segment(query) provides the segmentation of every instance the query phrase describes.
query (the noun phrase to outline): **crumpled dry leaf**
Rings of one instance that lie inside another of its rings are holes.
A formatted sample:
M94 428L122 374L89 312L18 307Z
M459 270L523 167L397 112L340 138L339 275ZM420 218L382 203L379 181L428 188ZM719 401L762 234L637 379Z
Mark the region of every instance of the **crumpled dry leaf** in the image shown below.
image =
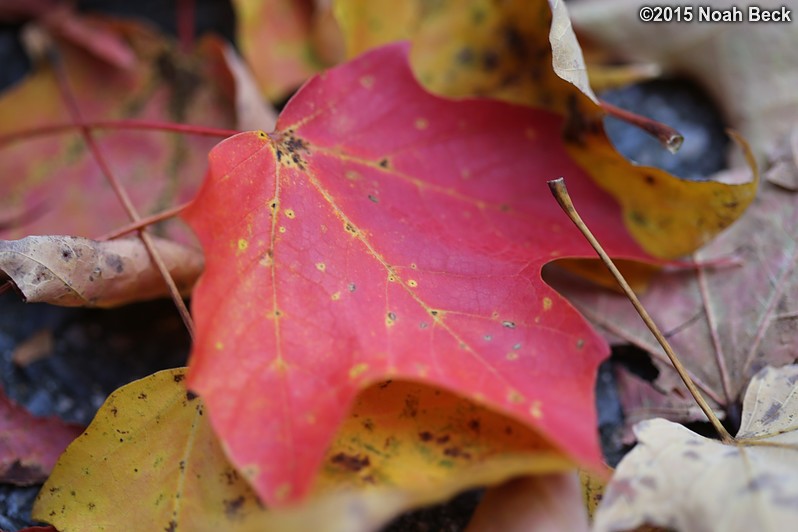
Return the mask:
M798 257L798 214L796 193L763 181L760 193L742 219L694 256L699 264L735 259L739 264L662 274L640 299L667 337L701 390L710 401L735 418L739 417L739 399L750 378L763 366L793 363L798 345L798 284L795 268ZM629 422L657 416L684 422L704 418L688 394L664 353L625 297L571 281L567 283L556 283L556 288L600 329L611 333L609 340L615 343L631 343L651 353L660 374L652 384L634 377L622 379L622 400Z
M760 157L798 122L798 68L798 34L793 23L698 23L698 4L692 9L695 19L688 23L643 23L638 14L641 7L653 4L647 0L595 0L569 4L569 11L579 34L627 59L658 63L665 73L687 75L698 81L722 105L730 124L750 142L756 156ZM727 0L704 0L699 6L727 9L736 4ZM750 4L766 9L778 9L786 3L782 0L763 0ZM736 5L742 10L747 10L747 6Z
M0 241L0 278L9 277L28 302L43 302L63 306L109 307L166 296L170 292L140 239L130 238L100 242L80 237L60 236L31 236L17 241ZM188 293L202 270L204 263L203 255L198 249L153 237L155 245L181 293Z
M683 426L659 419L642 422L635 428L639 443L620 463L597 512L594 527L595 532L628 530L645 522L685 532L713 530L734 531L780 531L792 529L798 521L798 432L794 419L798 413L798 364L779 368L767 367L755 376L747 390L743 407L743 422L735 443L729 445L697 435Z

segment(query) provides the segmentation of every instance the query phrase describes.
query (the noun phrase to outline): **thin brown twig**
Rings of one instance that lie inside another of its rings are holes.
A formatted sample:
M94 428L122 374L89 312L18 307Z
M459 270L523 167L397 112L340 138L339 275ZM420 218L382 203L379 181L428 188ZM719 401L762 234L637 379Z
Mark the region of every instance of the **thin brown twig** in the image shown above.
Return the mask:
M146 227L173 217L178 215L189 206L191 202L187 202L177 206L149 216L141 218L137 221L122 227L97 238L100 241L116 239L128 233L141 230Z
M599 102L601 106L609 115L626 122L639 128L653 136L667 149L672 153L676 153L682 145L684 139L682 135L672 127L652 119L615 106L605 101L601 100Z
M140 216L121 183L116 179L95 140L92 131L84 123L80 109L73 92L68 82L68 78L56 50L50 49L50 61L53 66L61 95L76 125L78 125L85 141L95 160L131 219L134 223L140 220ZM156 265L168 287L173 300L192 340L194 337L193 321L176 285L170 274L166 265L155 247L152 237L147 233L146 228L138 229L138 233L148 252L152 261Z
M671 362L687 388L719 435L724 443L730 444L734 442L734 439L723 426L690 377L686 369L676 355L669 343L640 302L634 292L596 238L587 227L576 210L567 191L563 178L548 181L550 190L563 210L582 233L607 267L635 308L640 316L662 346Z
M187 135L206 136L225 138L241 132L237 130L233 130L194 125L155 121L128 119L124 120L105 120L84 122L83 125L73 123L53 124L14 131L0 135L0 147L19 141L32 138L63 133L84 127L94 130L142 130L175 133Z

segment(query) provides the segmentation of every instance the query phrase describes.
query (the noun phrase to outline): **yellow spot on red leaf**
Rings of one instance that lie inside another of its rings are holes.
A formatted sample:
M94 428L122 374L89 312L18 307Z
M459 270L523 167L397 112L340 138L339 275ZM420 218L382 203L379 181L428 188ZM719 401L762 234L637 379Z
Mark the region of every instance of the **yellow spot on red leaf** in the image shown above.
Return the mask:
M543 300L543 307L544 311L547 311L551 309L553 304L552 300L548 297L544 297Z
M505 358L510 361L513 361L518 359L519 357L518 353L516 352L510 352L506 354Z
M276 500L284 500L290 495L292 488L292 484L287 482L278 486L275 490L274 495Z
M516 404L524 402L524 396L517 391L512 389L507 392L507 401Z
M316 263L316 269L322 272L324 272L326 269L326 264L322 262L318 262L320 263Z
M543 415L542 410L542 405L541 401L537 400L533 401L529 409L529 412L532 417L536 419L540 419Z
M295 216L295 212L291 209L290 208L284 210L285 215L290 219L294 219L296 215Z
M429 125L429 123L426 119L422 118L417 118L415 121L414 126L415 124L416 129L422 130L426 129Z
M367 89L371 89L374 85L375 81L375 77L371 75L365 75L360 78L359 81L362 86Z
M414 288L418 286L418 283L414 280L412 279L407 281L408 286Z
M224 346L224 344L220 341L216 341L218 342L215 342L214 346L216 350L223 350Z
M334 301L336 301L340 300L341 294L341 293L339 290L331 295L331 299Z
M368 364L364 363L358 363L352 367L349 371L349 375L350 379L354 379L358 377L365 372L368 368Z
M278 229L278 230L280 233L284 233L286 232L286 228L284 226L280 226Z
M238 240L237 245L238 250L241 252L245 251L248 247L248 241L242 238Z

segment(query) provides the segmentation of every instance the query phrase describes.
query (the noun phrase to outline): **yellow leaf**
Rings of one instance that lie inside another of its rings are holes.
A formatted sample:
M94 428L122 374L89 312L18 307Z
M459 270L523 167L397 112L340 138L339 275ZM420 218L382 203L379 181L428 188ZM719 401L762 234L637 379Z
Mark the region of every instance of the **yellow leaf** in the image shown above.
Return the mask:
M121 388L111 395L84 434L74 442L62 456L35 503L33 517L51 524L61 530L173 530L278 531L303 530L348 532L375 529L404 510L448 499L457 492L476 486L496 484L515 476L571 470L574 466L537 435L517 421L486 410L463 398L415 383L394 381L375 385L364 391L327 455L311 496L301 505L275 511L264 510L242 475L230 465L204 414L201 399L184 389L184 369L165 370Z

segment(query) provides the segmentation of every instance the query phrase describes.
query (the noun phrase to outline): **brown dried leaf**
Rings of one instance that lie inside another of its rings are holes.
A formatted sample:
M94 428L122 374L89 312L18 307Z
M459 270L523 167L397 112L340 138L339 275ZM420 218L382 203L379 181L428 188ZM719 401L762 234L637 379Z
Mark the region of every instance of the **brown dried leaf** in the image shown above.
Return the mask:
M792 529L798 519L798 431L794 420L798 413L798 364L776 369L768 366L755 376L747 390L743 408L743 423L734 444L729 445L702 437L677 424L659 418L638 424L635 429L640 444L621 461L598 509L594 526L596 532L627 530L644 523L657 525L685 532L710 530L737 531L780 531Z
M789 364L794 361L798 342L798 278L794 273L798 258L798 224L797 193L763 181L758 196L741 220L694 256L698 263L740 261L738 266L727 265L665 274L656 279L641 300L665 334L701 390L712 402L734 418L739 416L739 399L750 378L764 366ZM631 343L650 353L660 373L648 391L638 388L642 381L631 379L624 380L631 386L621 397L629 420L660 417L683 422L703 418L661 349L624 296L594 289L572 281L556 285L579 310L602 329L611 333L614 342Z
M28 302L45 302L62 306L110 307L169 295L166 285L139 238L132 238L101 242L79 237L61 236L32 236L17 241L0 241L0 271L10 278ZM159 238L153 238L157 249L181 292L188 293L203 267L204 262L202 254L199 250Z

